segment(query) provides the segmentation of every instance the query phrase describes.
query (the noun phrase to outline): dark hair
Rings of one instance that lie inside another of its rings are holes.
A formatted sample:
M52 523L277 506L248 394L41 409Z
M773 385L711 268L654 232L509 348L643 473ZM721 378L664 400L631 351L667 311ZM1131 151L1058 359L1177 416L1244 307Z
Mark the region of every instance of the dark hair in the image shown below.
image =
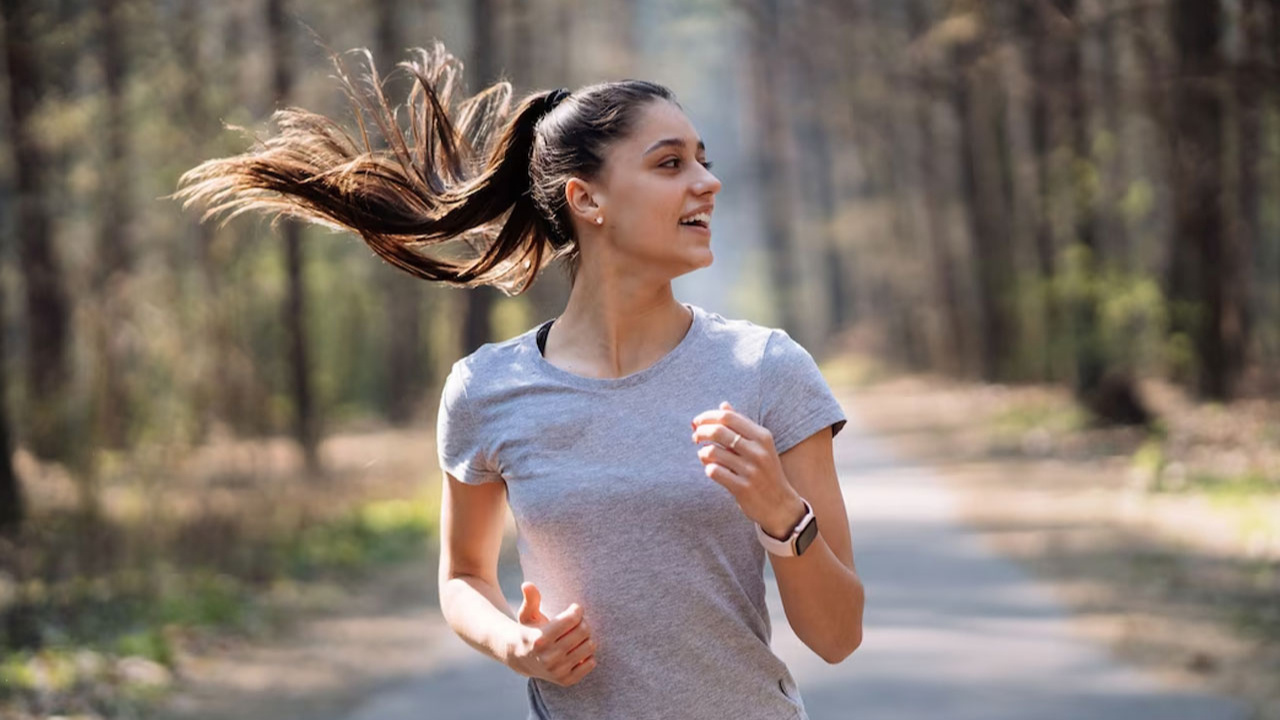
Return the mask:
M568 178L597 179L607 146L630 133L641 106L658 98L676 102L673 93L663 86L635 79L581 87L555 106L556 91L534 92L510 109L511 85L503 80L467 99L458 100L462 63L436 41L428 49L414 48L411 60L397 64L414 76L408 106L412 143L406 141L395 112L389 108L370 51L359 47L368 64L363 93L349 78L338 56L330 54L356 117L364 150L332 119L294 106L278 110L271 116L282 132L241 155L206 161L182 174L174 197L208 207L201 220L230 209L222 223L247 210L268 211L358 233L377 254L396 267L419 277L457 286L494 285L508 295L522 294L546 263L564 255L572 282L576 276L580 252L570 222L564 190ZM461 237L476 256L453 260L427 256L419 248ZM363 116L371 118L389 147L374 149Z

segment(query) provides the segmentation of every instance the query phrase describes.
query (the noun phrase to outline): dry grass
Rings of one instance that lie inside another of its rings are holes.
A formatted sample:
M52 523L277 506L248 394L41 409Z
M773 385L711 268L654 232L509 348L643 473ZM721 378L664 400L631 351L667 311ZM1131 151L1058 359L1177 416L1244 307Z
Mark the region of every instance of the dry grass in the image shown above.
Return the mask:
M29 521L16 542L0 543L0 647L6 648L0 674L24 680L7 703L0 692L0 714L100 712L119 703L112 690L122 665L152 661L171 667L181 677L193 659L229 637L272 637L309 615L349 605L367 568L380 563L430 555L438 509L439 473L430 431L373 428L333 435L320 447L326 476L312 479L303 472L301 454L288 438L244 442L224 438L197 449L141 448L125 457L106 457L94 494L98 512L85 515L82 488L56 466L40 465L20 450L16 463L29 497ZM46 655L30 653L42 647L54 650L53 660L92 656L107 672L57 679L39 671Z

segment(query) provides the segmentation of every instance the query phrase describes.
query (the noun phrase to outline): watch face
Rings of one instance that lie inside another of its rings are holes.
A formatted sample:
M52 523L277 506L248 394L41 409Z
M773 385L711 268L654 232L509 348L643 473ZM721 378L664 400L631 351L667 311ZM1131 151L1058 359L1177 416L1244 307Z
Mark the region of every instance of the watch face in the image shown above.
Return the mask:
M801 532L795 541L796 554L799 555L803 553L816 537L818 529L816 518L813 518Z

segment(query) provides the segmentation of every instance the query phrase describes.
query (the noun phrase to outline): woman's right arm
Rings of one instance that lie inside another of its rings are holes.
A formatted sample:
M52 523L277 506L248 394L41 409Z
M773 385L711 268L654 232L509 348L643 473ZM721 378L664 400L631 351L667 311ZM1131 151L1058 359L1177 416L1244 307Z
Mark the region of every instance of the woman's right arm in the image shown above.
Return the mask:
M521 628L499 587L497 570L502 538L506 497L506 483L496 482L473 485L464 484L446 471L442 489L440 562L438 577L440 606L446 622L468 644L504 664L510 666L510 657L520 638Z

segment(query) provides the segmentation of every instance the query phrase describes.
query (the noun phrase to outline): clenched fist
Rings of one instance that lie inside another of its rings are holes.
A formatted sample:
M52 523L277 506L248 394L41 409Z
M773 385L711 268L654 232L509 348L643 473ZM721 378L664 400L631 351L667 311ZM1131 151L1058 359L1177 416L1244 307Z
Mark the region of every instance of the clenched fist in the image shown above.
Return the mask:
M552 619L542 613L540 608L541 594L532 582L524 582L521 586L523 601L517 616L520 632L509 655L508 665L521 675L547 680L562 686L574 685L595 668L596 662L594 656L596 646L590 635L590 628L583 618L582 607L575 602Z

